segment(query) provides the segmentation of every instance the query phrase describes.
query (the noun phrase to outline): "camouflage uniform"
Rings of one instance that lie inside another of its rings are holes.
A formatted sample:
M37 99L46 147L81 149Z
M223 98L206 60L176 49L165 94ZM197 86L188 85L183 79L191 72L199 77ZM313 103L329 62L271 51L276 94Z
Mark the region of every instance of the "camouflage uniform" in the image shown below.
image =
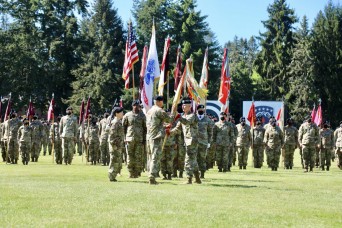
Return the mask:
M195 114L191 113L186 115L183 114L179 119L179 121L176 126L172 131L172 132L176 133L180 133L181 129L182 130L184 137L186 154L185 161L185 169L187 177L191 179L195 173L196 180L199 176L197 177L199 169L197 161L198 141L198 118Z
M51 125L50 127L49 138L51 142L53 139L53 148L55 160L56 164L62 164L63 160L62 151L61 140L59 130L59 124L60 123L56 122Z
M218 121L220 122L216 122L214 127L213 134L213 143L215 144L216 156L216 162L220 172L225 172L230 170L230 168L232 160L232 154L229 155L231 145L234 140L235 136L234 134L234 130L232 126L229 122L225 121ZM230 162L228 162L228 157L231 157Z
M334 133L334 139L336 151L336 153L338 160L337 165L341 170L342 168L342 126L338 128L337 128Z
M65 164L71 164L72 162L74 152L76 136L77 136L77 120L75 116L71 115L67 115L62 117L60 122L59 125L59 133L62 139L62 145L63 157Z
M211 144L212 140L214 124L206 115L202 119L198 119L198 145L197 160L199 168L199 170L203 179L204 175L204 174L207 169L206 164L206 159L208 151L208 144Z
M124 115L122 122L124 130L125 136L125 142L127 146L127 167L129 171L131 177L136 177L140 176L140 175L143 170L143 162L144 146L146 138L146 118L142 111L137 114L131 111Z
M4 141L4 124L2 123L0 123L0 150L3 161L4 163L6 160L6 151Z
M32 137L31 154L31 158L32 162L37 162L40 154L41 148L41 143L45 136L45 130L42 123L38 120L32 120L30 124L30 126L32 129Z
M103 118L99 123L100 141L100 147L101 157L101 161L103 165L108 165L109 163L109 151L108 136L109 132L106 129L108 124L108 120L107 118Z
M108 172L108 176L110 181L116 181L116 177L119 172L120 174L120 165L122 162L122 149L124 146L124 130L122 125L122 121L116 118L114 118L114 119L111 123L111 125L108 138L109 147L110 159Z
M331 164L331 155L333 150L334 144L334 132L329 128L324 128L320 130L320 141L321 139L320 148L320 155L319 153L320 162L322 170L326 169L324 168L325 165L328 171Z
M284 142L283 138L283 134L281 130L278 126L271 126L266 129L264 138L264 142L266 145L266 150L269 157L269 164L273 171L277 171L278 166L279 166L281 151L281 147L283 146Z
M319 130L316 124L312 123L304 122L299 129L299 134L298 139L299 143L302 147L302 151L304 160L304 164L307 172L309 167L311 172L312 171L315 164L315 160L316 146L318 145L319 141Z
M42 125L42 129L44 132L41 142L41 145L43 150L43 154L45 157L47 150L49 153L50 156L51 154L51 144L49 139L49 135L50 125L47 123L43 123Z
M298 131L295 126L288 125L284 127L284 144L283 148L284 152L284 164L286 169L292 169L293 166L294 152L297 146L298 140Z
M270 168L271 167L270 164L270 160L269 159L270 157L268 153L270 151L266 150L265 149L266 158L266 162L268 167ZM267 129L271 127L270 123L268 123L264 125L265 133Z
M171 180L171 175L173 172L173 162L175 158L176 154L176 150L175 149L176 145L175 140L175 136L173 135L169 135L171 136L168 136L166 141L162 152L161 163L161 170L164 177L164 179L168 179Z
M241 124L237 124L239 125L236 125L238 132L237 138L236 140L236 144L238 151L238 157L239 167L241 170L242 166L245 170L246 169L248 157L249 149L251 141L250 125L246 124L244 126Z
M19 156L19 147L17 139L17 135L19 127L23 124L22 123L18 118L13 118L4 122L4 140L6 140L5 149L8 153L7 162L11 162L12 164L16 164Z
M151 155L149 161L149 173L150 183L155 183L155 178L158 172L158 166L160 163L162 152L162 146L165 134L163 123L166 122L171 122L171 119L164 110L156 105L153 105L148 111L146 115L147 137L150 153Z
M19 149L22 159L23 164L26 165L27 165L30 159L30 155L32 136L32 129L31 127L27 125L28 126L21 126L18 131L17 141L19 142Z
M182 132L179 133L175 135L175 140L176 148L175 157L173 163L173 169L174 173L173 177L177 177L177 169L179 172L179 177L182 178L185 164L185 148L184 137L182 133Z
M87 127L85 134L85 140L88 146L88 154L90 162L95 165L98 160L99 150L99 144L100 146L99 137L99 128L96 124L92 123Z
M265 145L263 141L264 139L265 132L265 128L262 127L262 125L256 125L252 130L252 150L253 156L254 168L261 168L263 164L264 158L264 151Z

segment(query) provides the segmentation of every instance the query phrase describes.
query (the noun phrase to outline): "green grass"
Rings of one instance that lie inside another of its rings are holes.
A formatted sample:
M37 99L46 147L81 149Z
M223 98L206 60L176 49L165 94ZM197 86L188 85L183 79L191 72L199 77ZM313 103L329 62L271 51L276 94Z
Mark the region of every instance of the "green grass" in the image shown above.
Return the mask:
M116 183L109 182L107 176L107 167L85 165L79 156L75 156L72 166L52 164L51 156L41 157L38 163L31 163L27 166L0 164L0 227L7 227L127 227L265 227L342 227L342 171L338 170L335 162L330 172L315 169L313 173L304 173L299 166L299 159L297 154L294 170L285 170L280 167L278 172L273 172L265 167L261 169L255 169L249 166L246 170L239 170L234 166L231 173L218 173L216 169L207 172L202 185L183 185L184 179L175 179L171 181L163 181L159 179L160 184L156 186L151 186L147 184L148 179L145 173L140 179L128 179L127 170L124 166L123 173Z

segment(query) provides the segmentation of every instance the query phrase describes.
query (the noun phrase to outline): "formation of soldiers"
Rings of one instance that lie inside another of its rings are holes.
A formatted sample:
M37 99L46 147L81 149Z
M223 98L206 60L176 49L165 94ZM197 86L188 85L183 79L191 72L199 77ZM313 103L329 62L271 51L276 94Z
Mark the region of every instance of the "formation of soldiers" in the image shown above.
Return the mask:
M219 120L215 122L211 116L205 115L205 105L198 105L195 112L192 111L192 101L185 97L178 106L177 114L171 114L169 110L163 110L163 96L155 96L154 105L144 114L139 100L132 101L132 110L124 114L123 107L115 107L110 114L106 112L101 120L91 115L79 125L71 107L67 108L65 116L59 116L51 124L34 116L31 121L27 118L20 119L12 109L9 119L0 125L0 145L3 161L12 164L17 164L20 155L24 165L33 162L38 162L39 156L42 150L44 155L53 153L56 164L62 164L71 165L74 154L85 155L86 162L95 165L100 163L104 166L109 166L108 177L110 181L117 182L116 177L121 172L123 161L127 164L130 178L138 178L147 170L150 184L157 184L156 179L162 174L164 180L170 180L177 177L182 178L185 171L188 184L196 183L200 184L205 177L205 172L216 164L219 172L230 172L232 167L237 163L239 169L246 170L250 148L252 152L254 168L261 168L264 163L264 154L266 154L266 164L273 172L278 170L281 158L286 169L292 169L294 165L293 161L296 148L300 148L301 162L305 172L313 171L314 167L329 171L332 162L337 158L337 166L342 170L342 120L339 127L333 132L328 122L324 123L321 129L308 116L297 131L292 119L287 119L286 126L282 129L278 126L275 118L271 117L268 123L263 126L262 120L257 117L256 124L252 129L247 123L245 118L241 117L239 123L235 124L234 119L224 112L220 113Z

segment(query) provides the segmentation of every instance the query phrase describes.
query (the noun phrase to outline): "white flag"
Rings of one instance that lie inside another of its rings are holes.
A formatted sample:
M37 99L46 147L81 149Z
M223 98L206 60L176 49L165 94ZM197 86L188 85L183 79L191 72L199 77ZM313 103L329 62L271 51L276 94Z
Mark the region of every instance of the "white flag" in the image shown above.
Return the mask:
M145 111L149 110L152 106L153 93L154 83L155 79L159 78L160 74L160 71L158 58L156 45L155 28L154 24L153 23L152 29L152 33L149 50L146 67L144 78L144 86L141 95L141 99L144 106Z

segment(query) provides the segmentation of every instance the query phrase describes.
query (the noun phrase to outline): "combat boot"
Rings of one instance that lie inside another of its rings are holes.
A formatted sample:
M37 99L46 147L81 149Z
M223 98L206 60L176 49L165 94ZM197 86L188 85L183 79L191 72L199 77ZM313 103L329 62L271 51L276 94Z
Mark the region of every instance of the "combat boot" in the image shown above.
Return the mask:
M163 173L163 179L161 180L167 180L168 178L167 177L167 173Z
M156 175L157 178L161 178L160 177L159 171Z
M183 183L185 184L192 184L192 177L188 177L186 182Z
M228 165L228 170L226 171L231 172L231 167L232 166Z
M34 162L34 157L31 157L31 162Z
M179 178L183 178L183 171L180 171L179 174Z
M239 167L240 171L242 168L241 164Z
M195 183L200 184L202 183L200 179L199 171L195 171L197 172L194 172L195 179Z
M313 172L313 167L310 167L310 172Z
M168 173L168 177L167 178L168 180L172 180L171 175L171 173Z
M178 177L177 174L177 170L174 170L172 176L173 178L177 178Z
M304 172L308 172L308 167L306 165L305 170Z
M326 171L329 171L329 168L331 167L327 166L326 169Z
M222 168L219 168L218 172L222 172Z
M274 171L277 171L277 167L276 168L275 166Z
M152 185L157 185L158 184L154 178L150 178L149 180L149 184Z
M246 166L243 166L243 169L246 170Z
M205 179L204 175L205 173L205 171L201 171L201 176L200 177L201 179Z
M323 172L325 169L325 167L323 166L321 168Z

